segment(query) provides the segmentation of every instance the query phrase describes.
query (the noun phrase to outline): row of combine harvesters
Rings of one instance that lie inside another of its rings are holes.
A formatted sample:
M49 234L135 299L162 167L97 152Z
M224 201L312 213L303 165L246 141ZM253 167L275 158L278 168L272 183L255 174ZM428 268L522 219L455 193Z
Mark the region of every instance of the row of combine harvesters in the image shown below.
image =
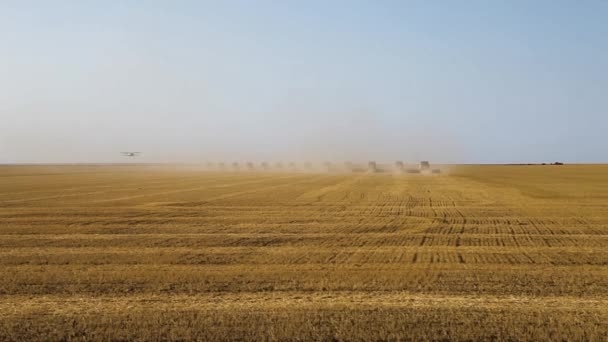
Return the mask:
M439 168L433 169L428 161L421 161L416 167L408 166L402 161L395 162L394 165L382 165L378 164L374 161L368 161L367 166L350 162L346 162L342 164L337 164L329 162L325 162L321 164L314 164L310 162L305 162L300 164L293 162L286 163L280 162L273 163L263 162L258 164L251 162L241 164L237 162L230 163L218 162L219 163L210 162L206 163L206 169L210 171L248 171L252 172L257 171L298 172L325 172L386 173L423 174L438 174L442 172Z

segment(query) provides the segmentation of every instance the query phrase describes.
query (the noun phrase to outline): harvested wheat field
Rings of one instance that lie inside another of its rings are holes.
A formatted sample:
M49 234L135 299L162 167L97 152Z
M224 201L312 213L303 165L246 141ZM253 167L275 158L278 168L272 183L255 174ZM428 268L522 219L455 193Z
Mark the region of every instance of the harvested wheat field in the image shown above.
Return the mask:
M382 174L336 174L203 172L194 168L134 165L80 166L0 166L0 340L409 340L577 340L606 341L608 331L608 165L534 166L454 166L449 174L431 175Z

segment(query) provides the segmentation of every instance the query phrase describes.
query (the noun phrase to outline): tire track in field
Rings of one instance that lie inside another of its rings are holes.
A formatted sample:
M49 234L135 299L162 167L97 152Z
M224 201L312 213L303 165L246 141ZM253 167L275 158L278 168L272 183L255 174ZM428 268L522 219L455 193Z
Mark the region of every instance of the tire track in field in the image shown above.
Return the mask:
M124 179L112 179L106 180L101 183L94 185L82 185L60 189L65 192L70 191L77 191L83 189L114 188L115 189L119 185L122 187L139 187L143 185L147 186L164 185L170 184L171 182L175 180L175 176L164 176L142 181L135 181ZM57 189L46 189L40 190L32 190L17 192L6 192L5 195L11 195L9 196L18 195L51 192ZM180 180L185 180L187 179L194 180L202 177L199 175L195 175L197 176L181 177ZM128 181L125 183L122 181Z
M262 187L257 187L253 189L234 192L216 196L208 198L202 201L194 202L181 202L170 204L164 204L164 206L175 207L195 207L200 206L216 201L240 196L270 190L277 189L300 184L313 183L320 179L327 177L328 176L318 176L309 178L299 181L273 185ZM267 182L269 180L265 179L265 180L257 182L250 182L245 184L241 184L235 185L218 187L218 188L233 187L237 186L248 185ZM300 178L295 176L289 176L281 178L283 179Z
M305 206L308 205L317 205L322 202L324 198L333 192L344 192L343 190L350 187L359 182L365 177L363 176L357 176L353 178L348 178L336 184L328 186L312 191L307 192L301 195L294 199L294 202L303 201L301 205Z
M199 191L204 189L213 190L229 188L240 187L246 185L250 185L263 183L274 178L262 178L264 179L253 178L253 180L245 181L246 182L231 183L227 185L209 186L209 184L202 186L191 188L172 190L168 190L159 192L136 195L118 197L116 198L93 201L90 203L103 203L136 199L136 198L153 197L161 195L173 194ZM289 179L298 178L298 176L286 176L277 178L281 180ZM217 183L217 180L213 180L211 184ZM296 182L291 184L297 184ZM146 204L140 206L146 206Z
M97 195L109 193L114 191L98 190L100 191L77 192L77 193L64 194L51 196L45 196L30 198L21 199L5 200L0 201L0 205L7 203L23 203L39 201L43 200L56 199L61 199L73 197L88 196L93 195ZM161 188L169 186L172 182L171 180L167 179L167 183L155 182L156 186ZM90 203L97 203L110 202L116 199L105 199L107 200L87 201ZM206 184L212 184L217 182L217 179L209 179ZM128 197L144 197L151 194L143 194L141 195L125 196ZM132 183L132 185L146 186L146 183ZM169 192L179 192L190 189L183 189L181 190L174 190ZM205 186L196 188L199 190L205 188ZM113 185L113 190L116 190L117 185ZM124 184L117 184L121 186L124 186ZM128 191L126 190L120 190L123 191Z

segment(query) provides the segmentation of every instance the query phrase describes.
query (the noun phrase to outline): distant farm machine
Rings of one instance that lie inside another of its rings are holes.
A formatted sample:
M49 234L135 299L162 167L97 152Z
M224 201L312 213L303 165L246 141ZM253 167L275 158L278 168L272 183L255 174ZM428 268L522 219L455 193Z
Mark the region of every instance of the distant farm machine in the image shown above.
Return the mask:
M422 161L416 166L397 160L393 165L389 164L379 164L375 161L369 161L365 164L361 163L345 162L341 165L327 161L317 164L307 161L298 165L294 162L284 162L280 161L271 163L267 161L256 163L250 161L243 163L235 162L228 164L221 162L208 162L204 164L207 170L224 170L258 172L325 172L332 173L336 172L357 173L376 173L380 174L384 173L411 174L437 174L441 173L441 169L437 168L433 169L429 161ZM140 152L124 152L126 156L135 157Z
M137 157L142 153L140 152L121 152L122 155L126 157Z

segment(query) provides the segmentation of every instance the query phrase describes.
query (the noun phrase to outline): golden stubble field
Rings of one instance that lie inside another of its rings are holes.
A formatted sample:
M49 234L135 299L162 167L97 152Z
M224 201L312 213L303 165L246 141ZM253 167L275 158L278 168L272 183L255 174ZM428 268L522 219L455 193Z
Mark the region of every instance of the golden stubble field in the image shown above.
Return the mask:
M605 341L608 336L608 165L543 166L457 166L447 175L236 173L218 173L168 166L80 166L0 166L0 340L435 340L578 340Z

